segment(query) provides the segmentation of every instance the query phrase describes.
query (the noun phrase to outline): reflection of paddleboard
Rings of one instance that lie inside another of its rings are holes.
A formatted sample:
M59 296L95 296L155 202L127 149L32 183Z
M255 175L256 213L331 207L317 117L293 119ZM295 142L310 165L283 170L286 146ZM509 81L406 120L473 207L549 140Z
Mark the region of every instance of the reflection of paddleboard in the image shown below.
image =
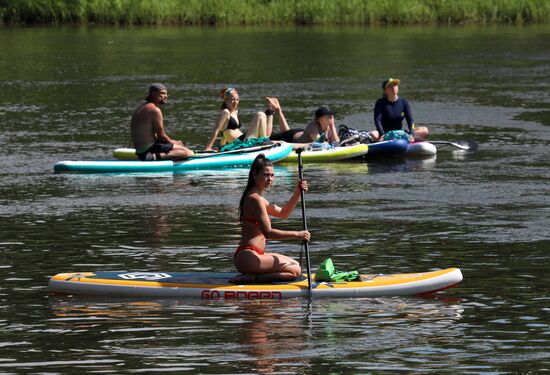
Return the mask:
M325 149L317 149L305 150L301 152L303 162L306 163L320 162L318 163L339 161L361 156L366 154L369 150L369 146L365 144L358 144L358 145L339 147L333 147ZM287 158L282 161L282 163L296 163L298 159L298 154L294 151L289 154Z
M303 275L298 281L263 284L233 285L227 282L235 273L219 273L197 272L189 273L167 272L124 272L108 271L103 272L61 273L54 276L49 280L49 290L58 293L115 296L156 297L183 297L207 300L214 299L243 299L253 300L257 299L276 300L286 298L308 296L307 278ZM362 275L364 281L344 282L329 282L313 283L313 297L369 297L415 295L435 292L455 286L462 281L462 273L457 267L443 270L420 273L381 275Z
M255 152L220 154L213 154L206 157L191 158L186 160L178 161L165 160L163 161L134 161L130 160L88 161L63 161L59 162L54 165L54 171L59 172L90 173L132 173L155 172L177 172L189 170L212 169L220 168L243 167L249 167L252 163L258 154L263 153L270 161L277 162L287 157L292 149L291 145L286 143L281 144L267 149L263 149Z

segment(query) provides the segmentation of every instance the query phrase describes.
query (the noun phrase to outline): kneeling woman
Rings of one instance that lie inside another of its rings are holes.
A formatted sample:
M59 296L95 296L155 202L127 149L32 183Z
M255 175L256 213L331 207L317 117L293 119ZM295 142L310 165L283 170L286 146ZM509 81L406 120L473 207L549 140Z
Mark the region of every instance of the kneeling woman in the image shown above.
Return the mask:
M272 228L269 215L280 218L288 218L300 199L301 190L307 191L308 187L306 180L299 181L289 201L282 207L269 203L263 196L264 192L272 185L274 178L274 169L272 163L262 153L254 160L249 173L248 182L240 201L239 210L239 219L242 229L241 241L234 255L235 268L242 274L229 281L236 283L270 282L275 281L289 281L298 278L301 274L301 267L297 261L285 255L265 252L266 243L267 239L281 240L285 239L310 240L310 233L304 230L300 231L289 231Z

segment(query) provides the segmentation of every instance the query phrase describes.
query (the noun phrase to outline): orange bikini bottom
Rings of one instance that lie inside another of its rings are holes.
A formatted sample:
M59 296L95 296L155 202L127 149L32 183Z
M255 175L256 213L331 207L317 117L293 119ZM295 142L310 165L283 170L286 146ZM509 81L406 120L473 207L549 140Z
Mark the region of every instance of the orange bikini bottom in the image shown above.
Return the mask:
M244 246L238 246L234 254L235 257L240 251L245 250L251 250L256 252L260 255L264 255L265 253L265 251L253 245L248 245Z

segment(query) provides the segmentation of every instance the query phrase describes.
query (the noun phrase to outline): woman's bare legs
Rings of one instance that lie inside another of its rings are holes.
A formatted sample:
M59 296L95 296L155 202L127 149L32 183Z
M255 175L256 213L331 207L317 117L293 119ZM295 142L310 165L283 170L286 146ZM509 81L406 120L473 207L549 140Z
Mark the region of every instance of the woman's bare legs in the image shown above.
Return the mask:
M380 137L379 132L376 130L374 130L369 133L369 134L371 138L372 138L374 142L377 142L381 140Z
M244 250L237 254L234 258L235 265L238 271L243 274L236 277L230 281L234 283L245 282L261 282L284 281L289 281L294 280L301 275L301 267L297 261L287 256L276 253L268 253L260 255L252 251Z
M414 139L418 141L421 141L426 139L429 133L428 128L426 127L419 127L414 129ZM369 134L373 140L375 142L384 140L383 139L383 137L380 137L378 130L374 130L369 133Z
M426 127L416 127L413 132L415 140L425 140L427 137L429 133L428 128Z
M263 112L257 112L252 120L249 125L247 131L246 139L268 137L271 132L270 128L268 134L267 123L267 115Z
M273 128L273 115L268 115L270 116L266 116L267 120L266 129L266 136L269 137L271 136Z
M274 110L278 117L279 128L279 132L284 132L290 130L290 128L283 113L282 108L277 98L273 97L266 97L267 102L270 109Z

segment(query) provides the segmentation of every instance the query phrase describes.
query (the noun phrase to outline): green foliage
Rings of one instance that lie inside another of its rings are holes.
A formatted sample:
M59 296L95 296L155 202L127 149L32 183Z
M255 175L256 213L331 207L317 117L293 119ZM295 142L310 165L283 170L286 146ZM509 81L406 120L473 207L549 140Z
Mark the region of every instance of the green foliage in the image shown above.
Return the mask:
M361 25L384 24L456 24L477 22L482 23L509 23L522 24L527 22L538 23L550 21L550 1L544 0L337 0L159 0L0 0L0 23L46 24L87 24L92 23L121 25L158 24L236 25L249 24L357 24Z

